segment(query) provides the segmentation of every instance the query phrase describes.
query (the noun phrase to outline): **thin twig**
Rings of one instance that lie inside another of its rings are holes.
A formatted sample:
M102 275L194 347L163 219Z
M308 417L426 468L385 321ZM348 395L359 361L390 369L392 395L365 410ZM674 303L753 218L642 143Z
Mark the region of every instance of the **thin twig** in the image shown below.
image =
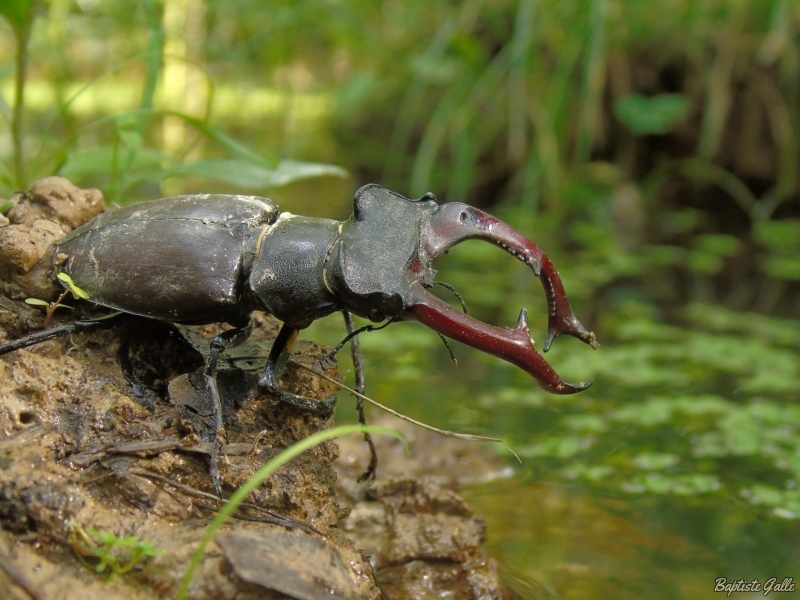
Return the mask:
M162 482L192 495L211 500L218 503L220 499L218 496L175 481L163 476L141 469L130 469L126 473L142 476ZM301 529L309 533L327 537L323 534L311 526L298 520L276 514L270 510L251 503L242 503L240 507L248 508L259 511L266 514L272 519L274 524ZM217 512L221 509L218 507L202 504L203 508ZM241 518L245 520L252 520L255 518L244 515L238 515L234 514L234 518Z
M33 600L40 600L44 597L37 588L17 566L4 551L0 551L0 567L14 584L21 589Z
M296 365L322 378L355 396L364 400L394 416L412 423L418 426L435 432L447 437L451 437L471 441L479 441L503 443L501 439L478 435L458 433L447 430L443 430L415 420L396 411L366 396L328 376L302 364L292 361Z
M260 441L269 433L266 429L259 432L253 442L252 447L249 453L250 455L254 455L256 453L257 447Z

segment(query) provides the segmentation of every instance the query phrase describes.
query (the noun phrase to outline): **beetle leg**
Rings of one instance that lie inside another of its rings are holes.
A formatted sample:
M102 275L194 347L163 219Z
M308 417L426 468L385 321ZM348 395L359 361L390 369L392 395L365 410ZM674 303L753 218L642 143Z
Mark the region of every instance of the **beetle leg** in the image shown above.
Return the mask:
M350 342L351 346L351 355L355 373L355 389L360 395L365 395L365 383L363 363L363 359L355 326L351 313L343 310L343 314L348 335L352 337ZM370 485L375 479L378 460L375 446L369 433L364 433L364 441L368 444L370 451L370 461L366 471L359 477L358 482L370 481ZM366 425L366 419L364 409L364 403L362 397L357 397L356 402L356 407L360 424Z
M282 401L298 408L323 414L331 412L336 402L336 396L326 400L316 400L296 395L279 389L279 382L280 376L290 356L299 334L299 329L284 323L281 328L272 346L263 372L258 384L259 389L266 392L277 396Z
M383 329L396 321L399 317L393 317L383 324L379 326L367 325L356 329L353 327L347 329L348 333L344 339L332 350L326 355L319 359L317 363L316 368L320 370L331 368L335 365L334 359L336 355L345 345L361 333L377 331ZM343 315L352 314L347 311L342 311ZM346 327L347 325L347 317L345 316Z
M57 337L65 336L75 333L86 333L106 329L110 329L117 326L123 321L117 312L116 314L94 320L76 321L70 324L52 328L37 332L0 346L0 355L6 354L16 350L29 347L34 345ZM110 317L117 317L115 320Z
M225 433L223 421L222 406L216 381L217 367L220 355L225 351L231 348L242 344L250 337L253 327L251 320L245 326L236 328L223 332L212 339L204 371L206 384L212 399L214 414L214 447L209 459L209 474L218 496L222 497L220 474L218 465L219 457L222 446L222 439Z

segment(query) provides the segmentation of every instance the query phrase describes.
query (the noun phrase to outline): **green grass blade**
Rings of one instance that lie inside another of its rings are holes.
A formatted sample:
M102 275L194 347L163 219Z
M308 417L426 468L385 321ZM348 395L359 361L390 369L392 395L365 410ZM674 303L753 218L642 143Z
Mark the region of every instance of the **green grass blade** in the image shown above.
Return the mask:
M511 55L509 69L509 112L508 135L508 150L511 160L519 164L523 159L527 144L526 128L527 124L526 107L526 76L529 50L533 36L535 0L521 0L516 17L514 34L510 43L511 47Z
M588 162L597 132L600 106L605 76L606 34L606 19L608 0L591 0L591 16L590 37L585 53L581 110L580 115L580 128L576 145L575 164L580 165Z

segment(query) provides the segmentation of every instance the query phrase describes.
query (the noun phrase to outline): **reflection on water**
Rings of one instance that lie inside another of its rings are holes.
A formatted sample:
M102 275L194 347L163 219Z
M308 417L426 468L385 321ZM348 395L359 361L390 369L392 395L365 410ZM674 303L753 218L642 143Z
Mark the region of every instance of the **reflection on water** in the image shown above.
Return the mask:
M800 549L796 542L800 527L759 518L746 504L723 499L692 501L669 499L603 497L580 485L565 485L550 483L528 483L518 478L462 491L477 513L488 522L488 551L518 571L547 585L565 600L579 600L599 598L636 599L717 598L713 590L716 577L751 580L797 576L800 565Z

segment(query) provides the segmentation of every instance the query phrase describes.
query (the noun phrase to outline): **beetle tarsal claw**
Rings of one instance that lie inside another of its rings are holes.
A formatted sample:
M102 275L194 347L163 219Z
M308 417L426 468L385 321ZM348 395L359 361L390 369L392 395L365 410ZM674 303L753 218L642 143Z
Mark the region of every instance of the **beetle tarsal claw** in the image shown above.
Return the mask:
M308 411L319 415L323 417L327 417L331 415L336 405L337 400L336 396L326 399L311 399L281 390L273 392L283 403L296 407L301 410Z

